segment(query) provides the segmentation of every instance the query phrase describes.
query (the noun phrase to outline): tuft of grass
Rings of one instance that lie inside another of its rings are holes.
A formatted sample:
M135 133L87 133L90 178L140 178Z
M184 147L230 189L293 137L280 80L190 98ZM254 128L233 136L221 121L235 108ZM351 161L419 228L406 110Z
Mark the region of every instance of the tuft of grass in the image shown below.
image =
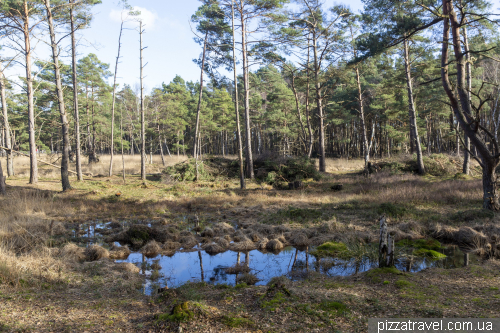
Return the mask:
M459 211L453 214L452 214L450 218L455 221L464 221L468 222L476 220L489 219L494 218L495 216L494 212L489 210L483 209L473 209L471 210Z
M400 204L388 203L382 203L377 210L378 215L384 214L388 216L396 218L400 218L407 214L408 211L407 208Z

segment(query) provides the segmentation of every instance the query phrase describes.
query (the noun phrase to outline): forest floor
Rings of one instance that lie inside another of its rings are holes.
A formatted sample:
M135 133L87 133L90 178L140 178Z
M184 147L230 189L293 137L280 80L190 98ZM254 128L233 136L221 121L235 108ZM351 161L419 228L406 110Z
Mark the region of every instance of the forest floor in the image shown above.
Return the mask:
M500 262L492 259L470 266L452 269L429 268L414 274L387 269L377 269L347 277L329 277L312 271L301 281L277 280L269 286L213 285L201 282L188 283L153 296L144 296L141 291L143 276L110 260L82 262L59 250L70 237L62 229L61 236L53 237L55 226L66 227L91 220L148 222L160 225L167 223L182 226L196 215L204 226L220 222L242 225L256 223L271 225L285 224L294 231L311 229L328 222L334 222L341 232L373 239L378 231L377 220L383 212L389 217L389 226L407 233L413 232L423 237L436 228L457 228L465 226L500 226L500 215L481 210L482 200L481 179L477 173L473 177L441 176L418 176L406 173L380 172L367 177L361 174L362 161L330 160L328 171L320 181L306 180L302 189L289 191L275 190L270 186L248 181L247 189L241 191L238 180L193 183L164 181L157 173L163 167L159 164L148 165L148 177L144 183L137 175L128 174L124 183L121 176L105 177L96 172L81 183L71 178L73 189L62 194L59 181L49 167L43 167L39 183L31 186L18 161L18 175L7 179L7 196L0 199L0 332L293 332L367 332L367 318L469 317L495 318L500 316ZM175 305L183 305L187 309L171 316ZM342 191L332 191L332 185L343 184ZM131 174L139 169L129 161ZM106 171L107 165L101 160L99 168ZM117 174L121 169L121 161L115 168ZM175 158L170 165L182 159Z

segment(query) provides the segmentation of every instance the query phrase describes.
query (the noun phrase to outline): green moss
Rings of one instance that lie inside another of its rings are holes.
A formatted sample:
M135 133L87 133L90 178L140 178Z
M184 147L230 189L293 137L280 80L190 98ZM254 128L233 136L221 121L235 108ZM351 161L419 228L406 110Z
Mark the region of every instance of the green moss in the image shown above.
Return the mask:
M345 250L346 248L345 244L340 242L339 243L333 242L327 242L317 247L318 250L333 252L339 252Z
M440 242L434 239L430 238L428 239L423 239L413 240L405 239L398 242L396 244L397 247L405 247L417 249L438 250L443 248Z
M406 280L402 279L399 280L395 282L395 284L396 287L402 289L404 288L415 287L415 284L412 283Z
M252 327L255 325L253 321L249 319L240 317L236 317L231 315L224 315L222 321L226 326L234 328L243 327Z
M189 303L187 302L183 302L183 303L175 305L171 313L172 314L162 314L158 315L158 321L184 322L188 321L193 318L194 314L193 313L189 308Z
M390 282L386 280L382 283L385 285L391 284L390 283Z
M282 304L286 302L286 300L283 293L279 292L277 292L272 299L271 299L267 301L263 301L261 305L262 308L270 311L274 311Z
M330 312L331 314L338 315L343 315L349 312L350 311L346 305L340 302L334 301L325 300L319 304L319 308L324 311Z
M326 242L319 246L314 250L310 252L313 255L317 257L337 256L341 253L346 251L347 249L346 245L344 243L338 242Z
M248 286L247 283L243 282L241 283L240 283L234 286L235 289L240 289L244 288Z
M413 252L414 255L417 256L421 257L425 257L437 260L439 259L443 259L447 257L446 255L439 252L433 250L423 249L418 249Z

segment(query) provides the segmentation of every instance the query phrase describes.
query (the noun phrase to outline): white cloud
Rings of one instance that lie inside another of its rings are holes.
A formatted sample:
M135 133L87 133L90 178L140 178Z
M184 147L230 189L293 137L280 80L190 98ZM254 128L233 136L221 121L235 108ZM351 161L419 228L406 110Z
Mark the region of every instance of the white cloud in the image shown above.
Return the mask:
M155 23L159 16L154 12L152 12L145 8L137 6L133 6L134 11L140 11L140 15L136 17L127 16L129 21L135 21L142 20L144 26L148 29L152 29ZM109 15L110 19L116 22L121 22L122 18L126 18L127 13L124 11L116 10L112 9Z

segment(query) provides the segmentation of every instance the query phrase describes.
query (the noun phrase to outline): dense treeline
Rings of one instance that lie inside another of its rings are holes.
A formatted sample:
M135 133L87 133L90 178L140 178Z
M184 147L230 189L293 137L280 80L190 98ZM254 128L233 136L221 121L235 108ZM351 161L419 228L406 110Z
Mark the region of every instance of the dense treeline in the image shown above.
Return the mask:
M238 155L238 130L235 114L239 114L244 154L247 161L254 155L270 151L285 155L303 155L320 159L320 170L324 171L324 157L378 158L400 153L416 153L421 174L425 172L421 154L452 153L464 156L464 172L468 173L469 153L482 162L487 151L477 150L479 140L483 140L494 158L500 120L499 100L500 68L496 22L490 16L491 6L483 1L422 1L365 0L365 11L358 16L341 4L328 9L318 0L296 0L291 3L284 0L202 0L202 4L191 20L197 25L196 40L203 52L195 61L201 69L201 82L187 82L179 76L141 98L141 87L117 87L114 111L115 130L111 141L113 89L107 81L112 75L109 65L101 62L95 54L87 54L72 66L58 61L69 128L69 151L76 152L75 118L79 115L80 148L91 164L97 155L124 150L127 154L141 154L141 142L145 142L146 154L202 154ZM69 8L76 13L77 30L90 23L88 12L98 1L31 1L11 0L2 3L0 21L6 32L3 45L12 50L17 46L27 72L21 79L25 91L21 92L1 76L3 111L1 146L33 152L33 148L52 152L64 150L53 60L31 62L27 38L45 27L50 7L57 26L69 26ZM457 17L456 38L440 34L452 12ZM458 108L449 95L457 92L460 103L470 103L470 112ZM240 74L235 85L231 75L223 76L220 69L233 70ZM0 70L20 63L3 56ZM477 136L470 145L467 126L474 125ZM449 76L461 80L447 89L445 77ZM15 25L20 22L27 22L28 32ZM141 112L145 116L145 132L141 131ZM253 172L247 163L246 177L253 177ZM457 55L457 42L464 51L462 56ZM236 59L231 58L234 44ZM125 2L124 11L132 10ZM75 97L79 108L75 114Z

